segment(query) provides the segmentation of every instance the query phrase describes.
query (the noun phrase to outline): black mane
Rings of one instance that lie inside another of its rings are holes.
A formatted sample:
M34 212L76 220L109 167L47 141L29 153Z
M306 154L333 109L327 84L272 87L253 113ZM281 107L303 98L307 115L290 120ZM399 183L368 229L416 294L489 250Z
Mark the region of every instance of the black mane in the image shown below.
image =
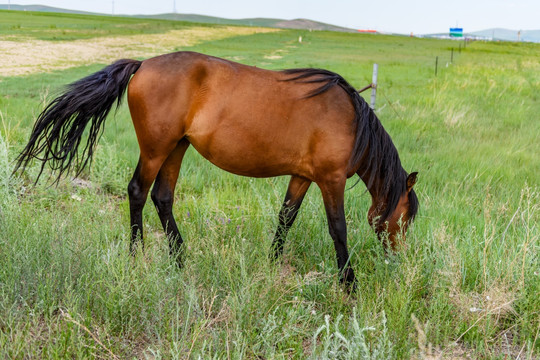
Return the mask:
M377 177L381 180L377 191L386 201L386 207L380 217L380 222L384 223L395 209L402 194L406 191L407 173L403 168L397 151L391 139L374 112L367 103L349 83L340 75L324 69L305 68L284 70L284 74L291 75L286 81L300 81L304 83L322 84L320 86L307 94L306 98L317 96L337 85L341 87L350 97L355 110L356 134L354 147L349 164L350 169L364 159L358 174L365 181L367 187L371 189L374 185ZM418 211L418 201L413 189L409 194L409 216L412 221Z

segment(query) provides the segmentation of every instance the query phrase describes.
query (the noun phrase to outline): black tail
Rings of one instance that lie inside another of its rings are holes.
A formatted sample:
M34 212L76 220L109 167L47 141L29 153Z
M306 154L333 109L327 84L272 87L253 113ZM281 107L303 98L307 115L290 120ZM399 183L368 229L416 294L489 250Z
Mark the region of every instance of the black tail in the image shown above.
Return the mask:
M94 149L103 131L104 122L115 102L118 107L132 75L140 68L141 61L124 59L120 60L89 76L68 85L66 91L51 102L38 117L27 145L17 158L17 162L14 172L21 168L25 168L33 158L43 161L36 182L37 182L43 171L47 162L52 170L58 172L57 182L65 171L69 171L74 163L77 176L92 159ZM81 154L77 152L87 123L91 123L87 141Z

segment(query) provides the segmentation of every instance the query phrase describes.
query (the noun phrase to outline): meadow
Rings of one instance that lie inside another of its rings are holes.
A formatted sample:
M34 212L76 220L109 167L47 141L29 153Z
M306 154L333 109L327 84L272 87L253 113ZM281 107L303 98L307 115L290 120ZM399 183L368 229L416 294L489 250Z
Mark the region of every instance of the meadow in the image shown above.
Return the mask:
M25 145L35 118L63 86L102 68L111 61L84 63L63 56L61 66L45 69L38 66L0 76L0 358L233 359L538 359L540 355L540 120L540 44L470 42L458 52L460 42L392 36L294 30L250 31L240 27L227 30L228 36L218 35L224 27L158 20L0 11L0 51L6 39L17 42L37 58L43 54L31 52L34 40L67 46L79 40L92 41L136 35L139 42L175 32L180 46L156 43L127 53L142 59L160 52L183 50L197 51L264 68L319 67L337 72L359 89L370 83L373 63L379 63L377 115L395 143L406 171L420 172L416 190L420 203L419 215L408 233L406 249L387 256L365 217L371 201L362 182L345 193L351 263L358 277L358 291L350 296L339 283L333 245L329 235L319 189L312 185L285 245L284 259L279 264L269 261L270 247L288 178L253 179L231 175L213 166L191 148L186 155L176 189L174 212L185 241L185 268L179 269L170 257L159 219L150 199L144 209L145 251L129 256L129 209L126 189L137 162L138 146L126 104L108 119L91 167L77 178L66 177L55 187L47 176L34 186L39 163L11 177L15 157ZM182 32L194 29L212 34L183 45ZM0 66L10 66L17 58L6 58ZM437 77L434 70L436 55L440 58ZM454 62L450 63L450 49L454 48Z

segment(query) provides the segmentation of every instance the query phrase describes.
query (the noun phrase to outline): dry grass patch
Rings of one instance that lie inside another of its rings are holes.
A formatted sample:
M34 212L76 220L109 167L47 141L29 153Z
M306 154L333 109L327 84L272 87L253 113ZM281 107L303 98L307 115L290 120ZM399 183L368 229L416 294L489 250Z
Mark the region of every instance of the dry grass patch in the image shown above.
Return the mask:
M459 127L465 124L473 122L474 118L469 109L465 106L457 107L453 106L449 106L449 107L444 113L444 122L446 126L450 129L455 127Z
M184 47L192 46L205 41L218 40L230 37L251 35L257 33L275 32L280 30L267 28L226 26L228 27L196 27L179 30L174 30L160 34L147 34L87 39L66 42L35 40L31 39L23 40L5 39L0 41L0 61L3 65L0 69L0 76L14 76L46 71L58 70L95 63L107 63L122 58L150 57L164 53L176 51Z

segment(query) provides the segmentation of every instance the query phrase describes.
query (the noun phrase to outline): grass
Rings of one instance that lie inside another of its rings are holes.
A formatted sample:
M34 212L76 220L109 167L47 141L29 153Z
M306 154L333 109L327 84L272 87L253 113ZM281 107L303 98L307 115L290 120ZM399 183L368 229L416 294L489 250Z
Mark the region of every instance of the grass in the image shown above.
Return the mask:
M106 16L93 16L44 12L0 10L2 21L0 25L0 33L8 38L31 38L39 40L56 41L65 41L101 37L126 35L163 33L168 30L184 28L191 25L187 22Z
M185 239L185 269L179 270L171 260L158 218L150 202L145 210L146 250L133 258L128 255L129 213L125 190L138 157L138 148L126 105L108 122L93 165L76 183L67 178L56 187L32 183L38 171L37 165L10 179L14 156L25 145L33 120L60 87L106 65L97 63L55 72L0 78L0 358L239 358L254 359L311 358L370 359L419 358L538 359L540 346L540 286L539 263L540 177L539 66L539 45L471 42L446 66L456 42L398 37L303 31L284 31L203 42L187 49L235 59L264 68L323 67L340 73L359 89L371 82L372 62L379 62L378 115L395 142L406 170L419 172L420 213L407 238L408 248L387 258L365 219L370 202L361 184L345 194L351 260L359 281L359 293L349 297L339 285L333 247L327 228L319 190L312 186L288 238L282 265L267 261L279 207L287 185L286 178L252 179L239 177L220 171L190 148L185 158L175 196L174 212ZM3 24L17 23L25 37L36 27L64 26L69 36L43 35L54 41L110 35L91 28L92 22L106 30L130 33L140 31L140 22L120 18L0 12L0 34L18 36L22 33ZM148 20L150 33L164 31L175 23ZM435 56L439 56L439 76L434 75Z

